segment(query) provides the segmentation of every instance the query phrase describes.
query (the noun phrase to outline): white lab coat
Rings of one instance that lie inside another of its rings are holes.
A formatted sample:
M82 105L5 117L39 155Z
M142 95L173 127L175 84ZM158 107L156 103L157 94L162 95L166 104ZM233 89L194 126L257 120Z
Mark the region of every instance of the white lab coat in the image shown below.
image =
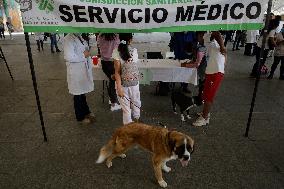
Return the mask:
M44 38L44 33L42 32L36 32L34 35L36 42L38 40L42 40L43 42Z
M256 43L258 39L257 39L259 35L259 31L257 30L248 30L247 33L247 42L245 43L252 43L252 44Z
M64 58L66 62L67 70L67 81L68 85L69 93L73 95L79 95L88 93L94 90L94 85L92 71L92 63L90 58L85 58L84 53L84 51L88 49L88 47L87 42L82 39L83 43L82 45L81 41L73 34L68 34L64 39Z

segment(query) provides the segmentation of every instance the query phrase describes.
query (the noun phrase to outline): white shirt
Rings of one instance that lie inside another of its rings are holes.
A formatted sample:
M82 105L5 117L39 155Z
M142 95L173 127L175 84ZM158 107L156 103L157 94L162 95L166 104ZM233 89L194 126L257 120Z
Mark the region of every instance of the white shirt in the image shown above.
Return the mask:
M283 41L284 43L284 38L282 33L278 33L277 32L276 37L277 42L283 42L279 44L278 44L275 49L274 54L274 56L284 56L284 45Z
M265 49L269 49L269 42L268 44L269 38L274 37L275 37L276 30L271 30L268 35L266 41L265 45ZM262 46L263 35L258 39L257 44L257 45L260 49Z
M207 47L208 49L208 53L209 57L205 74L214 74L219 72L224 73L225 65L225 56L221 54L220 49L220 47L217 41L215 40L214 40L210 42Z
M69 93L73 95L79 95L88 93L94 90L94 86L92 68L93 67L90 58L85 58L84 53L84 51L88 49L88 46L86 42L82 38L82 42L73 34L68 34L64 39L64 58L66 62L67 70L67 81L68 85Z
M257 30L248 30L247 33L247 42L245 43L253 43L253 44L257 42L257 38L259 35L259 31Z
M35 40L42 40L43 42L44 38L44 33L42 32L37 32L34 34Z

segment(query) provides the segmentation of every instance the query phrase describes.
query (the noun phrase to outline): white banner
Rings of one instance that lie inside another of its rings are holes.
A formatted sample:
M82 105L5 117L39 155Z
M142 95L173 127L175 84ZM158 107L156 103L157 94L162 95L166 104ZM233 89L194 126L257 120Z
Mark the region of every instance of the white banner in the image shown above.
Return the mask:
M263 24L264 15L267 5L267 0L168 0L18 0L21 8L25 32L59 32L63 33L78 32L155 32L159 31L164 32L214 30L260 29Z

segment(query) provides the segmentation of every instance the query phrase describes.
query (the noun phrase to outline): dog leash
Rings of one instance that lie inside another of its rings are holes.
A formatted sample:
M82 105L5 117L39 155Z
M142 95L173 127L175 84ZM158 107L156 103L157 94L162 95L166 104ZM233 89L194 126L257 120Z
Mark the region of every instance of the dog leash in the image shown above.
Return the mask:
M139 108L141 112L142 111L143 113L143 109L141 109L142 108L138 106L134 103L128 98L124 96L120 98L125 98L126 100L130 102L130 104L131 104L138 108L138 110Z

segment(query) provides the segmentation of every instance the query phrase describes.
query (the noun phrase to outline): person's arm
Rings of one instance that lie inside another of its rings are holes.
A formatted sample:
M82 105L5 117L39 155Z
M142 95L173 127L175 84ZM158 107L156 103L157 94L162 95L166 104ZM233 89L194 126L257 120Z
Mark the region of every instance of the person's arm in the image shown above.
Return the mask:
M183 64L182 63L182 67L191 68L195 68L199 67L200 64L202 60L205 55L205 53L203 52L198 51L197 54L197 59L194 61L190 61L189 63L187 62Z
M118 50L119 49L115 49L113 52L112 56L114 63L115 72L114 77L116 82L117 88L117 90L118 96L123 97L124 95L124 94L121 83L121 65L120 58Z
M121 74L120 76L121 72L120 74L121 66L120 61L115 59L114 61L115 73L115 78L117 86L117 90L119 98L120 97L124 97L124 94L121 83Z
M220 47L220 51L222 55L225 55L226 53L226 49L224 45L224 42L220 33L221 32L212 32L211 37L216 40Z

